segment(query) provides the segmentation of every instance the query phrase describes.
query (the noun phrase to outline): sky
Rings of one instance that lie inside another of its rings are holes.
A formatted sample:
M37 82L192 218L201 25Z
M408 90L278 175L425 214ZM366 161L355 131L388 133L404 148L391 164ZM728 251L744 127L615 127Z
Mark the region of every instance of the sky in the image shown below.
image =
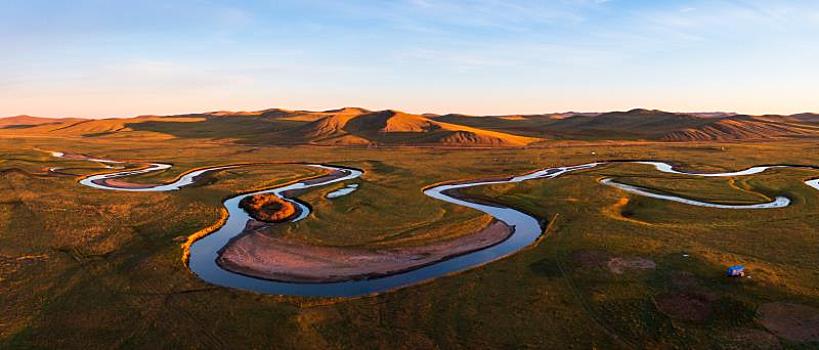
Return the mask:
M211 0L126 1L74 0L0 0L0 116L27 115L98 118L227 110L255 110L274 108L322 110L349 106L423 113L463 113L476 115L625 110L638 107L678 111L721 111L786 114L819 110L819 1L767 0L716 1L582 0L523 1L515 0L383 0L313 1L261 0L233 1Z

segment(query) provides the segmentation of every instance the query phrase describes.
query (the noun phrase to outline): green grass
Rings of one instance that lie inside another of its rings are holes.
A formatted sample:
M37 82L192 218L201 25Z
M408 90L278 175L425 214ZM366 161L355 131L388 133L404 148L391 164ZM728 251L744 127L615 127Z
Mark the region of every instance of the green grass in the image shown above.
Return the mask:
M223 197L317 174L301 166L254 166L211 174L203 183L171 193L129 193L102 191L82 187L71 177L33 176L10 171L0 174L0 256L47 255L46 260L0 268L0 348L580 348L728 348L726 333L737 327L760 329L753 317L756 306L769 301L788 300L819 307L819 246L816 235L819 195L801 182L816 173L785 169L740 179L736 186L768 195L785 193L795 201L791 208L761 211L729 211L695 207L634 196L597 183L605 175L676 194L717 201L759 201L757 196L730 186L726 179L688 180L654 171L652 167L618 164L554 179L471 189L473 193L547 219L560 214L550 235L534 248L474 270L372 298L329 300L269 296L211 286L197 279L180 262L180 239L216 220ZM174 163L174 170L134 180L142 182L168 181L190 168L233 163L299 161L324 162L364 168L358 191L331 201L323 198L335 185L300 195L316 209L311 219L279 228L278 233L322 244L366 247L419 244L470 232L481 214L428 198L421 193L422 187L443 181L519 174L549 166L580 164L603 159L663 159L697 171L735 170L758 164L785 163L819 164L816 145L808 143L563 145L521 150L449 150L430 148L333 148L325 147L261 148L214 142L193 143L183 139L144 143L121 140L24 138L0 140L0 169L18 168L37 176L49 167L85 164L56 159L33 149L62 150L109 158ZM680 321L658 311L655 298L678 289L671 280L682 272L693 274L699 288L717 296L711 316L704 323ZM647 258L657 262L657 269L616 274L603 267L583 268L573 257L580 251L599 251L614 256ZM725 266L740 262L749 266L753 279L734 284L722 277ZM613 217L606 209L628 196L629 219ZM813 344L789 344L785 346L808 348Z

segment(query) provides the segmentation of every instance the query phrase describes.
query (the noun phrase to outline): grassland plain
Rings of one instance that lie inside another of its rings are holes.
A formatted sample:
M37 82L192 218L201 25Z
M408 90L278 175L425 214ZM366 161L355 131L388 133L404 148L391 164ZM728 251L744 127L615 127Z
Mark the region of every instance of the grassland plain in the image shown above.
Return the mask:
M348 246L414 245L472 232L484 219L479 213L431 199L420 193L423 186L444 181L514 175L541 168L610 159L665 159L698 171L735 170L762 163L819 164L819 146L812 142L728 143L553 143L540 148L467 150L412 147L403 148L267 147L178 139L141 141L117 139L27 137L0 139L0 341L0 348L513 348L744 348L777 344L800 349L818 345L771 338L755 320L756 308L763 303L783 300L819 308L819 248L817 234L819 197L801 182L819 173L786 168L744 178L687 180L640 165L616 164L551 180L471 189L469 194L515 207L546 219L560 215L551 232L539 245L497 262L433 282L369 298L333 300L270 296L211 286L199 280L179 261L186 236L217 221L223 197L318 174L302 166L272 165L237 168L210 174L200 183L179 191L163 193L126 193L102 191L79 186L74 177L47 175L48 167L80 167L71 171L83 174L95 172L92 163L56 159L39 150L71 151L111 159L173 163L174 169L133 180L148 183L171 180L187 169L210 165L295 161L324 162L365 169L355 193L330 201L323 196L337 187L321 188L300 196L316 208L311 219L278 228L276 233L318 244ZM602 176L699 199L729 202L763 201L762 195L785 193L795 201L791 208L760 211L715 210L636 197L596 183ZM749 265L752 280L729 281L721 277L725 266L739 262ZM639 263L613 270L611 258L651 260L656 268L641 268Z

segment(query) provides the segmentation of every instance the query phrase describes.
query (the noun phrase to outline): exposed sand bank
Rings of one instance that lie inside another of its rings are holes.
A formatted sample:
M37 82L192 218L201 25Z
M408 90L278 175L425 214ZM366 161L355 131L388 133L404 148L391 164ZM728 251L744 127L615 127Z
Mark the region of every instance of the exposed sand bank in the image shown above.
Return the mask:
M385 276L411 270L500 243L512 234L513 228L499 221L495 221L479 232L452 240L438 242L422 247L401 248L378 250L368 250L356 248L321 247L302 242L273 237L260 232L258 224L249 223L245 233L226 246L218 260L218 264L228 270L250 276L279 281L312 283L333 282L364 279Z
M92 180L93 183L102 186L117 188L138 189L144 189L151 188L157 186L153 184L138 184L116 179L117 178L112 178L108 179L104 179Z
M330 181L338 179L346 176L345 172L335 170L325 175L323 175L318 177L312 178L302 181L304 184L311 185L321 184Z

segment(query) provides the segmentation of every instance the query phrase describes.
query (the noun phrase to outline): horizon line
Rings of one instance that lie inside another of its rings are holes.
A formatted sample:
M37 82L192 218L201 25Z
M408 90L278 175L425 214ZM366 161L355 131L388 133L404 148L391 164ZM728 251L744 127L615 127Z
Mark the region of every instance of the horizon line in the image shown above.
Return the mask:
M229 113L237 114L242 113L260 113L273 110L280 110L290 112L300 112L315 113L328 112L346 109L359 109L371 112L392 111L410 114L423 115L459 115L481 117L506 116L521 115L519 116L536 115L581 114L598 114L624 112L629 112L638 110L655 111L677 114L717 114L757 116L772 115L789 116L803 114L817 114L816 112L806 111L788 114L776 113L746 113L716 110L710 111L675 111L656 108L640 107L635 107L627 109L616 109L601 111L589 111L571 110L560 112L516 113L499 114L495 113L485 114L473 114L453 112L442 113L426 112L408 112L397 108L373 109L357 106L345 106L336 108L324 109L295 108L273 107L258 109L240 110L220 109L198 112L134 114L123 116L84 117L78 116L51 116L45 115L23 114L0 116L1 118L27 117L53 119L82 119L93 120L116 119L127 119L143 117L159 117Z

